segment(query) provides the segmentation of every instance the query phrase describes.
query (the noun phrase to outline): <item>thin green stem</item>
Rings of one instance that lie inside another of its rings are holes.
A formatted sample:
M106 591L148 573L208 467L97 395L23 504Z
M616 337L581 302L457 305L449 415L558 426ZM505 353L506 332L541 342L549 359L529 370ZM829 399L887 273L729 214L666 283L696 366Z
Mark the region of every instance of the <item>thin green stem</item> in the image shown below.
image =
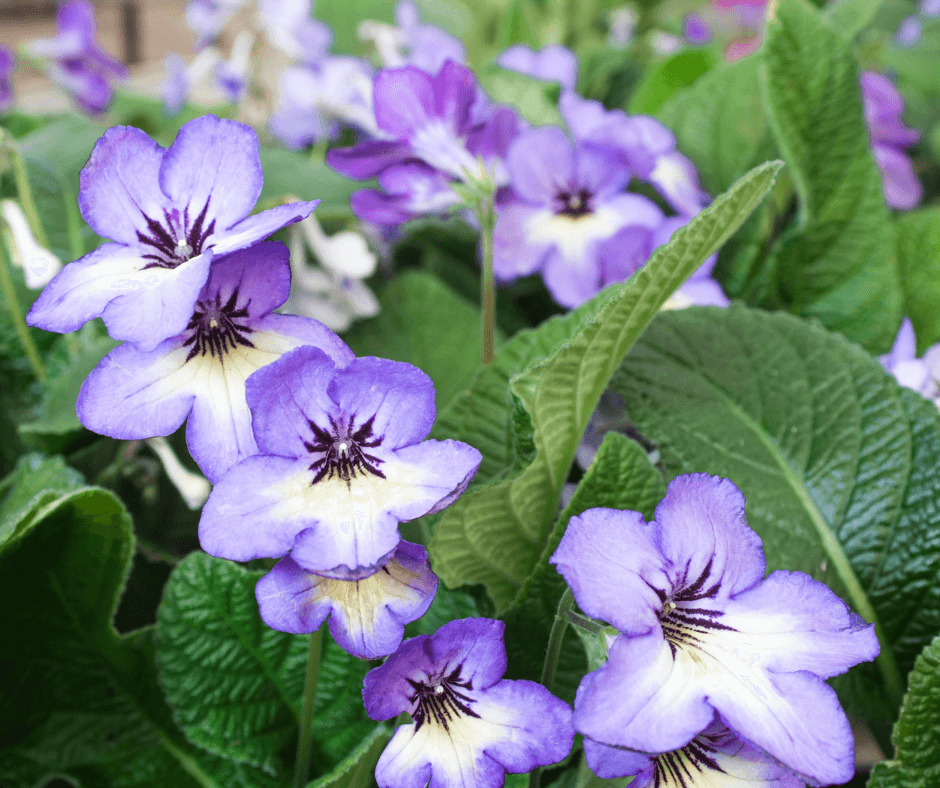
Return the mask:
M494 356L495 302L495 283L493 267L493 230L495 222L494 209L494 195L491 191L480 198L477 210L482 242L482 263L483 273L481 283L482 345L482 364L487 365L492 363Z
M307 782L312 752L312 741L311 732L317 681L320 663L322 639L322 626L310 635L307 670L306 674L303 704L301 716L296 763L293 784L293 788L302 788Z
M46 375L41 358L27 327L16 293L9 266L8 257L3 248L6 243L12 245L12 238L8 229L4 228L0 242L0 286L16 331L30 364L37 379L40 383L45 383Z
M574 606L574 598L571 589L567 588L559 602L549 639L540 683L551 692L561 650L564 635L569 622L569 614ZM537 768L530 773L529 788L541 788L541 768Z
M46 250L50 247L34 200L27 173L25 161L21 155L7 135L2 141L9 155L20 205L29 224L34 237L38 244Z

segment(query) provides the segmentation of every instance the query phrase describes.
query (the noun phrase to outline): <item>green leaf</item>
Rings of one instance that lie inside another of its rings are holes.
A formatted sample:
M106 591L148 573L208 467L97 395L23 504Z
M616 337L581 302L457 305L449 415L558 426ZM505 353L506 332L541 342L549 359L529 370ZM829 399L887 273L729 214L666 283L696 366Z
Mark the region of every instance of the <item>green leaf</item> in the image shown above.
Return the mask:
M512 378L510 388L519 405L512 414L519 428L505 433L506 411L492 409L507 393L492 385L512 364L501 359L502 354L528 361L533 355L521 349L529 342L540 344L538 331L500 351L493 369L484 371L472 386L468 396L479 400L468 416L466 397L456 402L469 428L454 435L483 451L489 472L500 469L486 453L502 439L503 447L496 446L496 456L507 457L507 436L513 463L522 469L496 484L475 487L443 513L429 547L436 573L450 586L482 582L499 610L507 609L540 558L557 509L557 503L580 437L614 369L656 312L691 273L732 234L765 195L781 165L773 162L752 171L672 237L633 278L602 292L575 316L587 316L545 359ZM575 318L569 317L541 328L546 334L572 324ZM487 421L487 409L496 416Z
M175 712L175 719L191 742L226 758L254 765L274 775L284 771L280 754L296 741L310 637L285 633L268 628L259 617L254 587L263 572L250 572L236 564L196 552L186 557L173 571L158 612L157 641L160 681ZM347 654L328 638L324 642L315 706L314 737L327 738L345 725L365 718L359 695L366 665Z
M411 271L395 279L380 295L381 311L376 318L358 323L342 337L358 356L372 355L410 363L424 370L434 381L438 409L443 409L457 394L468 386L480 364L480 346L472 339L481 333L480 312L430 273Z
M592 508L603 507L641 511L648 519L652 519L652 511L665 494L665 485L640 445L618 433L612 432L607 434L594 460L577 488L571 501L559 517L533 573L526 581L515 603L502 617L506 624L506 644L509 663L507 678L540 681L545 653L559 602L566 588L565 581L549 561L563 536L570 518ZM572 626L566 631L552 692L566 701L573 702L575 690L588 669L583 648Z
M91 769L111 773L114 779L89 780L88 784L108 788L122 783L118 764L157 758L172 766L168 771L179 788L218 786L176 728L157 684L148 630L120 638L110 624L131 562L133 543L131 521L119 500L105 490L77 485L77 480L58 459L41 463L29 456L14 476L3 503L4 528L0 551L0 590L11 603L0 607L0 628L14 635L0 657L0 696L3 706L0 722L0 781L11 773L20 784L36 784L52 773L76 776Z
M717 57L711 49L697 48L686 50L676 54L654 67L648 72L632 94L627 109L628 114L656 114L660 107L678 91L694 83L716 65Z
M63 435L84 429L76 416L76 400L84 380L105 355L115 348L119 343L107 336L96 322L85 324L79 331L60 337L47 360L47 377L37 420L20 426L20 433L24 435Z
M735 180L759 163L773 157L775 151L762 104L757 56L753 56L731 63L721 63L690 85L676 92L656 110L656 117L676 134L678 149L690 158L696 166L703 187L712 194L719 194L731 186Z
M460 590L450 590L440 586L428 611L419 619L406 625L405 630L405 637L412 637L422 634L432 635L443 625L454 620L473 617L480 617L482 614L474 598L469 594Z
M922 353L930 346L940 340L940 311L936 308L940 300L940 208L931 208L907 213L897 219L896 225L898 256L905 295L904 313L910 318L915 330L918 353Z
M840 331L875 353L889 349L901 320L902 298L892 225L882 194L881 176L870 149L868 132L863 112L856 58L842 36L828 25L818 11L801 0L783 0L769 12L764 46L763 83L767 112L779 146L794 181L801 204L796 226L782 237L774 253L776 294L772 305L784 305L799 315L819 318L827 328Z
M557 83L548 83L517 72L496 67L492 67L479 72L479 81L481 86L495 103L511 105L525 120L535 126L554 125L563 127L564 123L557 109L558 89Z
M336 214L347 217L352 216L349 206L349 196L362 185L339 174L330 168L322 161L312 161L308 154L264 146L260 150L264 181L258 207L267 202L278 201L289 196L304 200L320 199L321 203L316 210L318 217Z
M374 785L374 772L377 761L391 737L392 731L385 725L378 725L353 751L328 774L308 784L307 788L369 788Z
M885 0L838 0L829 4L825 11L825 15L834 29L840 32L846 40L851 40L863 30L874 18L883 4Z
M895 758L875 765L867 788L930 788L940 783L940 637L936 637L917 658L913 671L908 679L908 689L892 738L896 747Z
M875 623L882 649L875 668L866 664L851 671L852 683L842 686L852 703L869 708L899 703L903 676L922 647L940 630L940 543L935 502L940 495L940 414L934 404L897 385L873 358L840 336L790 316L734 307L727 309L691 309L658 316L616 373L611 387L624 398L626 413L646 437L658 443L668 478L687 472L705 472L730 478L746 495L748 521L763 539L769 569L801 570L828 584L868 621Z

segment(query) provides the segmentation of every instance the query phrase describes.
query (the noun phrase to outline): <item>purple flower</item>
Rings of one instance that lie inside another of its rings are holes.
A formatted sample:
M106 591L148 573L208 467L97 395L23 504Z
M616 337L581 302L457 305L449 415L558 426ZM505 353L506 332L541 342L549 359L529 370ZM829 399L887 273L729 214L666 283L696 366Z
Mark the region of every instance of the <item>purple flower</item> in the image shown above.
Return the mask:
M558 82L564 90L573 90L577 81L578 61L576 56L564 46L552 44L536 51L522 44L518 44L507 49L499 55L496 62L503 68L511 70L545 81Z
M745 523L743 496L730 480L695 473L674 479L649 525L638 512L594 508L573 519L551 560L566 579L584 613L612 624L620 633L609 650L607 663L583 679L576 695L574 728L596 742L654 754L683 749L712 723L716 714L738 737L819 784L844 783L855 773L851 729L833 690L823 681L880 652L874 631L826 586L799 572L775 571L764 579L765 563L760 538Z
M36 40L29 43L26 49L34 56L48 60L48 76L59 86L70 93L82 109L92 114L99 114L105 111L112 99L112 81L125 78L128 73L124 65L108 56L98 45L93 5L87 0L72 0L59 7L56 18L57 34L55 38Z
M204 81L208 74L215 70L221 59L219 52L213 47L206 47L199 52L189 65L178 54L172 53L165 56L164 61L166 75L161 87L161 94L166 112L171 115L176 115L182 108L193 89Z
M497 184L504 182L505 175L500 168L500 161L518 130L520 121L511 109L487 107L479 118L478 90L473 72L449 60L435 77L413 66L382 71L376 76L373 94L377 126L385 138L360 143L354 147L330 150L327 155L327 163L342 174L358 179L378 177L382 190L362 190L353 194L351 202L354 211L361 219L391 226L420 214L439 213L460 204L460 199L450 187L451 183L482 176L480 160L487 169L494 170Z
M260 455L239 462L218 482L202 513L198 533L203 549L211 555L242 561L260 557L280 557L290 552L294 561L309 572L346 579L365 578L382 566L399 544L398 524L448 507L464 491L482 459L478 450L457 441L424 440L435 418L433 383L423 372L408 364L370 357L357 359L341 369L317 347L297 348L248 378L247 400L252 416L252 427Z
M723 785L729 783L750 788L803 788L805 783L789 769L739 738L717 718L684 747L673 751L655 754L641 753L600 744L589 739L584 739L584 751L588 765L597 776L606 779L635 775L630 788L645 788L650 785Z
M262 32L271 43L293 60L307 64L314 64L325 58L332 43L333 34L329 26L312 17L312 0L258 0L258 9Z
M909 47L914 45L920 40L922 33L922 24L919 18L915 14L905 18L900 24L895 37L898 45L902 47Z
M188 417L187 442L191 454L209 481L216 482L226 470L240 460L257 453L249 409L245 401L245 382L249 375L296 347L314 344L342 366L355 357L345 344L322 324L304 317L269 314L287 299L290 287L290 269L287 249L281 243L260 243L214 262L186 329L147 352L128 344L121 345L104 358L84 382L77 401L79 421L94 432L125 440L172 434Z
M603 285L628 279L648 261L653 251L668 242L675 230L686 224L686 219L679 217L664 218L659 226L653 229L634 226L624 228L599 245L598 256L601 267ZM667 302L664 308L679 308L692 305L725 307L730 303L719 283L710 277L717 259L717 253L704 262Z
M926 17L933 17L940 16L940 0L922 0L919 6L919 10L922 15Z
M314 67L296 66L285 69L280 79L278 108L270 119L271 133L288 147L297 149L319 140L336 138L341 128L341 124L348 124L374 136L378 134L372 98L373 78L370 66L360 58L330 56L325 58Z
M478 618L449 621L432 636L422 635L405 642L383 665L369 672L364 681L363 698L368 715L375 720L387 720L407 711L414 719L411 725L400 725L377 763L375 775L380 788L412 788L429 785L433 788L496 788L503 785L505 773L525 773L562 760L570 751L574 738L570 707L535 682L501 680L507 666L502 621Z
M340 646L360 659L375 659L393 653L401 643L405 625L423 616L433 600L438 584L436 576L431 572L426 551L419 545L401 541L390 559L374 574L359 580L332 579L307 572L287 555L257 583L256 591L261 617L267 625L277 630L294 633L309 633L318 629L326 618L330 618L330 632Z
M875 72L866 71L861 74L862 97L874 155L882 175L885 200L889 207L898 210L907 210L917 206L922 196L922 187L914 172L912 163L902 150L914 144L920 137L920 133L903 125L901 117L904 107L903 97L886 77Z
M358 30L359 38L373 42L380 60L385 68L398 68L408 65L414 66L430 74L437 74L448 60L460 63L466 60L465 50L461 41L451 36L438 27L421 23L417 8L411 0L400 0L396 8L396 27L368 20L361 24Z
M713 36L710 26L700 14L694 13L688 13L683 19L683 33L685 40L694 45L700 45L705 44L711 41Z
M940 405L940 343L930 347L920 359L916 354L916 336L911 321L905 317L890 352L881 356L879 360L883 367L895 377L899 384L915 391Z
M13 97L12 79L14 70L15 60L12 50L4 46L0 46L0 113L4 112L12 105Z
M633 176L651 183L679 214L688 217L695 215L704 207L707 196L700 188L694 166L687 157L676 150L676 141L672 132L656 119L644 115L628 116L621 110L607 110L598 102L585 99L570 91L565 91L560 98L559 109L575 140L584 145L600 149L619 159L631 171Z
M115 240L68 265L52 280L34 304L27 318L30 325L61 333L73 332L88 320L101 316L114 339L132 341L142 350L153 350L160 342L183 332L192 318L194 307L208 277L211 258L250 246L284 226L309 215L317 201L280 206L247 218L263 188L257 136L249 126L207 115L184 124L171 148L165 150L137 128L120 126L109 129L96 144L81 174L78 202L83 218L98 235Z
M228 59L219 61L215 66L215 78L216 86L221 94L231 103L238 103L246 96L251 79L252 53L255 42L255 36L249 31L243 31L236 36Z
M599 252L602 243L624 228L632 228L637 236L648 237L664 220L663 214L653 202L640 195L621 193L630 178L630 171L615 157L601 149L570 143L561 130L555 127L541 127L523 132L510 147L506 162L511 177L512 195L501 202L494 232L494 270L497 277L508 280L540 271L555 300L564 306L574 307L596 293L607 283L623 278L617 269L614 280L607 277L612 272L603 267Z

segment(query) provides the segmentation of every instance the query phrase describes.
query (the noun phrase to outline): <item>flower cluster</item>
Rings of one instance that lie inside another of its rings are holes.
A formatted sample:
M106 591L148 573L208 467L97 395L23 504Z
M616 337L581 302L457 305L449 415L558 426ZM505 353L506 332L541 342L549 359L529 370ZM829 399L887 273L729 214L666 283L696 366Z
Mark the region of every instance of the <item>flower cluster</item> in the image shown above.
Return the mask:
M880 361L883 367L894 376L898 383L917 392L926 398L932 400L940 407L940 343L932 345L921 356L917 356L917 343L914 329L910 319L905 317L890 352L880 357Z
M674 479L649 525L638 512L594 508L573 519L551 560L566 579L582 611L613 626L619 633L610 645L606 663L582 680L575 699L574 727L584 735L587 763L601 777L638 775L635 785L684 785L682 774L708 785L722 773L749 779L751 784L777 787L842 783L854 774L853 741L848 721L826 679L880 653L873 626L865 623L823 584L800 572L775 571L766 577L761 539L745 523L743 494L728 480L697 473Z

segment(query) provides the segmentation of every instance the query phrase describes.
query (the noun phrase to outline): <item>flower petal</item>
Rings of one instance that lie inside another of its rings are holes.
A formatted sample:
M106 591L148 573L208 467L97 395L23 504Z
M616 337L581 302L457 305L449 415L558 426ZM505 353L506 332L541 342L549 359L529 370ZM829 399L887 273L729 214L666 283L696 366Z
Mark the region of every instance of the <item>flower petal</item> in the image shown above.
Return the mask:
M251 216L236 224L228 230L216 234L213 239L213 250L219 255L247 247L266 238L276 231L305 218L316 208L320 200L297 202L275 207Z
M237 306L245 308L250 319L268 314L285 302L289 294L291 283L289 253L286 246L279 242L266 242L257 244L222 257L215 257L203 297L217 298L223 305L237 292Z
M550 239L535 240L527 230L530 220L541 224L547 217L548 212L541 208L534 208L520 201L512 201L499 210L494 230L494 272L496 277L505 281L532 274L542 266L553 245Z
M568 189L572 185L575 174L574 150L560 128L550 126L526 130L520 134L509 147L506 164L509 171L513 190L523 198L538 205L550 205L559 191Z
M403 68L382 70L375 78L373 95L377 122L380 129L400 139L409 139L415 131L428 124L430 120L437 119L435 101L434 80L429 74L413 66L407 66Z
M670 573L673 587L678 588L705 578L702 592L716 582L720 585L707 601L710 607L722 607L729 597L753 586L762 579L766 566L760 537L746 524L744 496L730 480L698 473L676 477L668 486L666 496L655 510L654 536L662 552L673 564Z
M375 177L385 169L394 165L404 163L411 155L410 146L405 142L397 140L368 140L349 148L334 148L327 152L326 159L327 164L341 174L359 180Z
M250 126L211 115L204 115L183 125L171 147L167 150L159 174L160 188L180 210L186 208L191 218L197 217L208 203L206 226L215 221L217 234L231 227L249 214L260 196L263 180L257 135Z
M402 541L386 565L374 574L361 580L342 580L325 578L305 571L288 556L258 582L256 593L262 618L271 628L294 633L312 633L330 616L330 632L339 645L359 659L373 659L392 654L400 645L404 632L404 625L421 617L432 602L438 583L429 566L426 552L422 546Z
M138 232L148 232L147 217L159 220L171 204L159 187L159 173L166 151L140 129L124 126L117 126L107 130L96 143L88 160L81 172L78 202L82 217L98 235L125 244L138 244Z
M668 580L664 571L665 560L654 541L653 530L638 512L601 508L595 508L571 518L558 547L550 559L572 590L579 606L590 617L606 621L623 633L640 634L658 628L657 613L663 605L655 589L667 589Z

